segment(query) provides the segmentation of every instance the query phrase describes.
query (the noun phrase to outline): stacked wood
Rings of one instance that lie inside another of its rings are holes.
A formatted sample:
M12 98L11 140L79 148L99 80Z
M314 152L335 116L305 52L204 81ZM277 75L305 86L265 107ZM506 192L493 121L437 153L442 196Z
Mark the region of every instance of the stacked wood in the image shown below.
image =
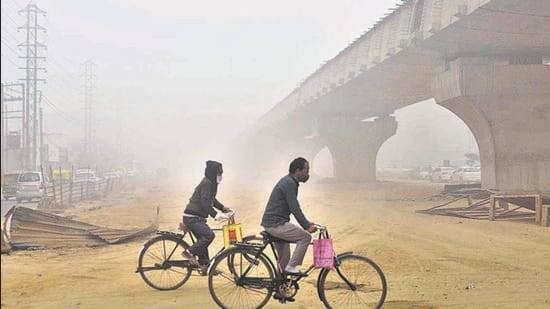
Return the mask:
M416 212L425 214L451 216L471 219L486 220L492 219L495 220L516 220L535 219L535 215L533 212L521 210L522 206L517 206L513 208L509 208L508 205L499 203L497 208L495 205L493 212L491 212L491 198L484 198L472 204L470 196L459 196L449 201L431 208L423 210L419 210ZM467 198L468 202L467 205L452 207L449 206Z

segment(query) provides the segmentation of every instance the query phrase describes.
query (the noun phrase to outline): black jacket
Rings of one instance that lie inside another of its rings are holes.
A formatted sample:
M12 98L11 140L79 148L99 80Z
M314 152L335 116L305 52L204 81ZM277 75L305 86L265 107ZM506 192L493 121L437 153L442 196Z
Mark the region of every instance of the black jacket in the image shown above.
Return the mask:
M204 177L197 187L196 187L190 200L188 204L185 209L184 213L201 217L206 218L210 215L211 217L215 217L217 213L214 207L223 211L224 205L219 202L216 198L216 189L214 184L211 180L206 177Z

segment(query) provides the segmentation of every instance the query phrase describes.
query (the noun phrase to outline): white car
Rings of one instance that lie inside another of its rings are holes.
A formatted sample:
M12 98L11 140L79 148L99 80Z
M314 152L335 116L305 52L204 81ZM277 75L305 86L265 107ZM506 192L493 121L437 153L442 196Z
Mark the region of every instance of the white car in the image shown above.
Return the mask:
M480 167L463 167L456 170L451 177L452 182L463 183L477 183L481 182L481 172Z
M41 172L24 172L19 175L17 182L16 201L19 203L24 200L30 201L35 198L41 199L44 195L46 190L45 182L46 182Z
M103 174L103 178L108 179L116 178L120 178L121 177L119 173L118 172L110 171L112 172L107 172Z
M431 182L450 182L451 180L452 174L454 173L455 169L454 167L436 167L432 172L430 178Z
M84 182L96 182L100 180L100 178L96 177L95 172L89 169L80 169L75 171L73 178L73 182L77 183Z

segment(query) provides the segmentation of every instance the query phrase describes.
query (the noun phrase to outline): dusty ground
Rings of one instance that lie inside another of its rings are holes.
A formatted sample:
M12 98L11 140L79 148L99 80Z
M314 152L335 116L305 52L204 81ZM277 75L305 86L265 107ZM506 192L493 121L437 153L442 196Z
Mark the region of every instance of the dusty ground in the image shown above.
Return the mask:
M383 268L389 283L389 292L385 308L550 308L550 230L530 224L510 222L492 222L416 214L414 210L428 207L438 203L423 199L440 189L432 185L384 183L374 185L308 184L300 188L300 198L305 212L311 220L328 225L335 241L337 251L353 250L361 252L372 258ZM17 252L1 257L1 308L214 308L204 277L192 277L188 283L176 291L162 292L150 289L135 272L137 254L145 239L126 244L97 248L89 248ZM175 230L189 193L168 194L154 189L103 201L100 208L79 207L71 210L71 214L88 222L115 227L145 226L152 217L156 206L161 206L161 229ZM238 210L237 216L243 223L245 234L259 232L258 221L270 190L232 188L224 187L218 196L225 204ZM321 308L312 285L305 282L296 301L284 308ZM279 303L270 302L267 308L283 308ZM218 248L220 244L216 242L213 247Z

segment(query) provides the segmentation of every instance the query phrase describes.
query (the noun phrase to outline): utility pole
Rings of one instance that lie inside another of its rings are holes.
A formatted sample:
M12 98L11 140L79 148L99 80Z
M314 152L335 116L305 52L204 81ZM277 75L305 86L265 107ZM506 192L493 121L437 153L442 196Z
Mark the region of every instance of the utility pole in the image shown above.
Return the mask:
M44 153L44 140L43 121L43 109L41 105L40 107L39 114L40 132L40 160L41 158L40 164L43 165L44 161L45 154Z
M8 130L7 123L8 122L7 115L7 107L4 102L4 85L5 84L1 83L0 94L0 112L1 126L2 134L0 144L1 142L1 178L3 183L4 175L7 171L8 162L7 139L7 128Z
M95 126L94 128L95 121L93 103L93 92L95 85L95 63L88 59L87 61L83 63L84 70L83 75L83 88L84 110L84 151L87 162L89 164L95 163Z
M21 157L21 153L17 154L17 152L23 143L21 134L19 134L20 139L19 141L15 141L16 136L10 136L10 129L21 129L20 133L24 128L25 85L21 83L2 83L1 88L1 115L2 125L1 129L2 133L1 139L2 149L1 153L2 161L2 172L4 173L9 172L12 168L16 169L20 169L24 166L12 158ZM10 151L14 151L15 156L11 156ZM7 105L12 104L11 108ZM8 156L10 160L8 162Z
M20 80L25 81L25 96L23 137L25 162L24 167L31 170L37 170L38 155L39 151L38 146L39 123L38 116L38 83L46 80L38 77L40 70L45 72L45 68L39 66L39 62L45 59L43 51L47 48L44 44L40 42L38 37L39 31L46 32L45 28L39 25L38 19L39 15L45 16L46 12L38 8L36 4L29 3L25 8L18 12L26 15L26 21L25 25L18 28L26 30L26 38L25 42L18 45L26 48L26 54L22 58L26 60L26 66L20 69L25 70L25 78Z

